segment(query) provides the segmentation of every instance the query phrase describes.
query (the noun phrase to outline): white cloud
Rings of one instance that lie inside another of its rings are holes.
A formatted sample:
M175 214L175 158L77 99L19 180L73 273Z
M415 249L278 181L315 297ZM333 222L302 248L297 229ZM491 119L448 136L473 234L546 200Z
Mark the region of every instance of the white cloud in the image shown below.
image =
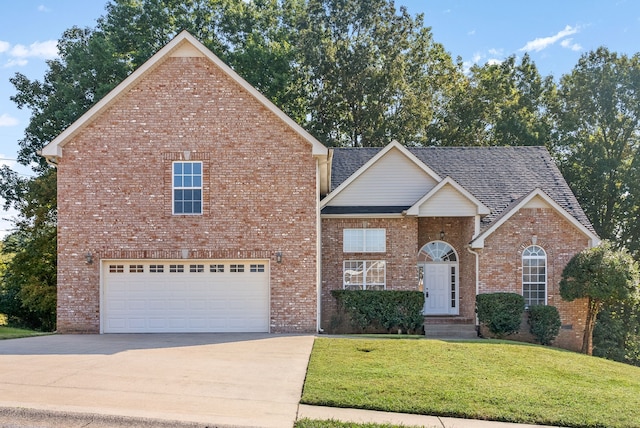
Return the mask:
M12 168L14 168L17 164L17 162L15 160L11 159L7 156L3 154L0 154L0 166L6 165Z
M467 35L472 36L474 36L476 34L476 30L474 28L472 31L471 29L468 33L467 31Z
M39 12L43 12L47 13L51 11L52 10L44 5L39 5L37 9Z
M26 66L29 62L25 59L12 59L8 61L1 67L4 68L19 67Z
M3 41L0 40L0 53L1 53L5 52L9 50L11 45L10 44L9 42Z
M573 43L572 44L573 40L572 38L568 38L561 41L561 43L560 43L562 47L570 49L574 51L578 51L582 50L582 46L577 43Z
M489 49L488 53L493 56L504 56L503 49L499 49L491 48L493 49Z
M13 46L10 52L11 56L20 58L35 57L46 59L50 59L55 58L58 54L57 41L53 40L49 40L44 42L35 42L28 46L28 47L20 44Z
M578 33L580 29L579 27L572 27L568 25L565 28L554 35L549 37L538 38L532 41L527 42L524 47L521 48L520 51L535 51L537 52L542 50L571 35Z
M5 113L5 114L0 115L0 127L9 127L18 125L19 121L16 118L12 117Z

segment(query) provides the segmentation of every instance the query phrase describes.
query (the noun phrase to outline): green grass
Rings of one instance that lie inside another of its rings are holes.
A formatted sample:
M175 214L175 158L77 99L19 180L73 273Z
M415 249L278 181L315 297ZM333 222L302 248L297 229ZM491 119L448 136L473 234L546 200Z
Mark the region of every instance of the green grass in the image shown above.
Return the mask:
M49 334L51 333L44 333L26 329L14 328L12 327L0 326L0 340L7 339L11 339Z
M640 368L552 348L501 341L471 341L449 342L429 340L381 340L342 338L317 338L314 345L301 402L306 404L357 408L431 415L577 427L640 427Z
M333 420L323 420L301 419L294 424L294 428L413 428L405 425L380 424L368 423L359 424L361 423L342 422ZM420 428L419 426L414 428Z

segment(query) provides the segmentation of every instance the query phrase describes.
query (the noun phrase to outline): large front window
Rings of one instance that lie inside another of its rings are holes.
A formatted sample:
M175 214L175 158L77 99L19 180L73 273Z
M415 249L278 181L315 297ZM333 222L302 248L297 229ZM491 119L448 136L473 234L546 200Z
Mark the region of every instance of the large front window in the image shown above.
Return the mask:
M173 163L173 214L202 214L202 162L187 162L182 161Z
M545 251L539 246L533 245L525 249L522 254L523 291L523 296L527 307L534 305L546 305L547 273L546 269L547 259Z
M349 260L344 262L343 279L343 288L347 290L384 290L386 282L386 261L360 261Z

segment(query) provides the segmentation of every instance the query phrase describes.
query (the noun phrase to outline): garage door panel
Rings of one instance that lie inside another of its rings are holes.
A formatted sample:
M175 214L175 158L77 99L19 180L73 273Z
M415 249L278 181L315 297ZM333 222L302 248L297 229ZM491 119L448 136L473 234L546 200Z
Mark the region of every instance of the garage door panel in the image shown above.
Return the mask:
M103 332L267 332L269 328L269 289L268 266L266 262L240 261L227 262L217 261L205 261L194 264L157 261L141 261L137 260L113 263L106 262L103 267ZM232 264L237 271L244 264L244 272L232 272ZM262 272L250 272L250 268L259 268Z

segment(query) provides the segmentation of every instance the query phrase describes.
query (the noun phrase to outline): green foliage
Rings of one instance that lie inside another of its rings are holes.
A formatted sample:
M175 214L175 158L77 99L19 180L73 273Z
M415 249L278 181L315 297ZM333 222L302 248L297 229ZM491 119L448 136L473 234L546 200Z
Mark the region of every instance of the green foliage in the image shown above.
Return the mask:
M422 292L416 291L385 291L363 290L332 290L332 294L338 303L339 309L344 310L349 316L354 327L362 330L374 325L380 325L388 331L399 328L406 332L421 329L424 320L422 313L424 302L424 296Z
M56 175L53 169L46 170L38 177L26 179L19 176L5 167L0 172L0 194L5 200L6 206L13 206L21 215L20 219L15 220L16 230L5 238L2 248L2 253L5 260L5 268L0 279L0 313L6 314L10 324L48 331L55 330L56 310L56 276L57 250L56 207Z
M400 425L384 423L381 424L377 423L367 423L345 422L334 420L319 420L304 418L297 420L294 425L294 428L419 428L405 425Z
M3 254L12 256L6 266L6 271L0 279L0 312L6 314L10 325L22 326L43 331L55 331L56 321L56 238L57 229L53 226L45 226L36 230L16 232L5 239Z
M525 54L518 65L514 55L497 64L474 65L465 80L455 81L445 108L438 112L438 116L432 125L429 133L432 143L443 145L516 146L525 145L545 146L550 142L552 128L547 113L550 105L553 105L556 94L556 87L551 77L542 78L529 56Z
M640 366L640 302L636 301L627 301L609 305L605 305L599 313L596 322L593 333L593 355L637 366Z
M582 352L591 354L593 333L597 316L603 305L613 305L626 301L637 301L639 290L639 275L637 263L626 250L616 250L610 242L604 240L599 246L581 251L572 258L563 270L560 285L560 293L563 299L570 301L581 298L588 298L588 310Z
M518 332L522 321L522 317L525 307L525 302L523 296L515 293L485 293L476 296L476 311L480 322L484 324L491 332L499 338Z
M426 143L428 127L451 82L461 75L443 46L434 42L429 28L424 26L422 15L411 17L404 7L397 11L392 0L308 0L298 23L300 60L304 74L309 103L309 120L306 126L319 140L330 146L384 146L394 139L404 144Z
M616 54L602 47L583 55L570 74L562 76L559 86L557 107L553 109L555 124L555 142L553 148L563 173L601 238L613 240L618 248L627 247L636 257L640 257L640 131L640 53L631 57Z
M557 336L561 327L561 320L559 312L555 306L543 305L534 305L529 307L528 314L528 322L530 326L530 331L541 345L550 345Z

